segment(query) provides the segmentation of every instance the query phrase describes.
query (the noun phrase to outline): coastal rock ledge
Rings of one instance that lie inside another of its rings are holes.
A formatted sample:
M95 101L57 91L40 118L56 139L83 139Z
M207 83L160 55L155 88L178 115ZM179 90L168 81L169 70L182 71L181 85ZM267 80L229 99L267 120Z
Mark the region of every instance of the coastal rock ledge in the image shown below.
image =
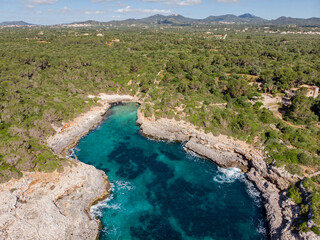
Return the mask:
M200 129L189 123L172 119L167 119L163 118L156 120L153 118L145 118L139 109L137 113L137 122L140 126L141 131L145 136L161 140L167 140L183 142L185 148L211 160L223 167L237 167L246 173L249 180L253 182L261 193L266 211L266 217L268 222L270 238L283 240L306 239L311 240L320 238L311 232L300 234L295 234L292 230L292 225L294 220L298 215L299 210L296 204L286 196L286 189L294 182L298 181L298 176L294 176L289 173L283 168L278 168L272 165L268 165L264 160L263 153L245 142L234 139L223 135L215 136L211 133L206 133Z
M100 222L90 216L89 211L91 204L98 200L107 196L110 188L108 180L104 172L96 169L92 166L80 162L76 162L71 165L65 167L62 173L56 171L52 173L29 172L25 172L23 178L15 179L0 185L0 239L51 239L95 239L98 234Z

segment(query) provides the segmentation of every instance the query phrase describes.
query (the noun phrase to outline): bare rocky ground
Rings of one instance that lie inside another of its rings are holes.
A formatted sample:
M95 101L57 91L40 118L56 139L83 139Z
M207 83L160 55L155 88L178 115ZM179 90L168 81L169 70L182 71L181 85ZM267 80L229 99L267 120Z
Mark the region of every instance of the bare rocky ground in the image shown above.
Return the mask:
M52 173L25 172L23 177L17 180L15 179L0 185L0 239L42 239L95 239L98 234L100 222L89 215L90 204L101 198L107 197L110 187L108 180L104 172L96 169L92 166L78 162L64 168L64 171L60 173L56 171Z
M271 239L291 240L296 239L306 239L311 240L320 238L312 232L298 235L292 232L292 228L293 220L298 216L298 208L294 202L286 196L286 190L290 184L298 180L298 176L294 176L289 173L283 168L278 168L271 165L267 165L264 160L263 153L255 149L247 143L221 135L214 137L211 133L207 134L188 123L171 119L157 119L159 120L145 118L143 114L138 110L138 118L137 123L141 125L141 132L145 135L157 139L163 139L184 142L187 149L207 158L212 160L219 165L223 167L238 167L247 174L248 179L253 182L261 193L264 201Z

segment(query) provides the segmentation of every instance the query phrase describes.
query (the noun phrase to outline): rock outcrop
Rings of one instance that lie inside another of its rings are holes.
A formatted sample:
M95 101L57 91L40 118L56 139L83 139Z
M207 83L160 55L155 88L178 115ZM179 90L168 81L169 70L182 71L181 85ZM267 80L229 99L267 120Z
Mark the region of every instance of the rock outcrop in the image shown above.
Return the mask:
M25 172L23 178L16 180L12 180L6 183L0 185L0 239L37 239L42 240L51 239L96 239L99 229L99 221L91 217L89 213L90 204L99 199L107 197L110 187L108 180L104 172L96 169L92 166L77 162L65 167L63 173L55 172L51 173Z
M298 214L298 208L294 202L286 196L286 190L290 184L298 180L298 176L294 176L289 173L283 168L278 168L272 165L268 165L264 160L263 153L244 142L223 135L215 136L211 133L206 133L189 123L182 121L178 121L171 119L146 119L139 109L137 115L138 117L137 122L141 127L141 132L145 135L157 139L176 141L184 142L187 149L207 158L212 160L219 165L223 167L238 167L247 174L248 179L253 182L261 193L264 200L264 204L266 211L266 216L269 224L270 236L273 239L280 239L284 240L291 239L319 239L313 232L306 235L297 235L292 232L292 224L294 219Z

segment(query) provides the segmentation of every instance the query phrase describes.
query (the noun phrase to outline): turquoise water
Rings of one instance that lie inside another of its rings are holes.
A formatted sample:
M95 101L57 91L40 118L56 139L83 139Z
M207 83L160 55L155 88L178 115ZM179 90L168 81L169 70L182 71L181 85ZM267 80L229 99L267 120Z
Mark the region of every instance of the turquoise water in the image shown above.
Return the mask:
M99 239L159 239L164 240L175 239L226 239L267 239L265 227L266 225L264 212L259 193L238 169L221 169L212 162L185 151L180 143L162 142L147 139L139 134L139 127L135 125L136 119L137 104L132 103L113 107L109 110L107 119L96 129L82 139L74 150L76 156L82 161L105 171L113 185L110 198L93 207L91 211L100 218L103 225Z

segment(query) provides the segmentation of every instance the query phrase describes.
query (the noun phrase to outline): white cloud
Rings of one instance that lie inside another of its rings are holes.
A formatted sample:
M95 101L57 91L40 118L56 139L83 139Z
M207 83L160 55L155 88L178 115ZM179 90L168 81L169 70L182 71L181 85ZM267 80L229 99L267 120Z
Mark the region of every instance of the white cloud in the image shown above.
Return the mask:
M71 9L69 7L65 6L57 11L60 11L58 12L65 13L70 12Z
M169 10L157 9L136 9L129 7L131 6L127 6L124 8L122 8L115 11L117 13L125 13L142 14L170 14L173 13Z
M202 0L187 0L183 1L172 1L175 3L172 3L180 6L190 6L197 5L202 3Z
M27 0L23 1L20 1L26 8L33 9L38 5L49 5L59 1L60 0Z
M239 3L239 0L217 0L217 2L226 3Z
M27 1L31 4L41 5L52 4L60 0L29 0Z
M202 3L202 0L143 0L141 1L150 2L158 2L163 3L167 5L185 6L190 6L197 5ZM91 2L110 2L115 0L91 0ZM239 1L237 0L217 0L220 1Z
M22 4L27 8L31 9L35 8L35 6L31 4L26 3Z
M95 11L92 11L86 10L85 9L84 14L89 15L94 15L105 14L108 12L99 10Z
M144 0L142 1L151 2L161 2L167 5L171 5L184 6L190 6L197 5L202 3L202 0Z
M91 2L112 2L114 0L91 0Z

